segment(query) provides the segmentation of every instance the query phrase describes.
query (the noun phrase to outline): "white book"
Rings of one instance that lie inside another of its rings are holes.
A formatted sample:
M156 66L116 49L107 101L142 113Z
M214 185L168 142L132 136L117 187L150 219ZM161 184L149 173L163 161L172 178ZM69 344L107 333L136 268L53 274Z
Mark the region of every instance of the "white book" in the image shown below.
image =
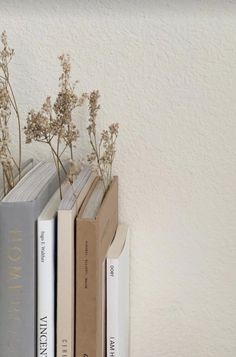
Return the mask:
M106 268L107 274L106 273L107 281L107 329L106 333L107 351L107 357L129 357L129 233L127 225L119 224L115 237L108 251L106 262L107 266Z
M38 297L37 316L37 353L38 357L47 356L54 356L55 352L55 303L55 293L56 255L56 214L60 201L60 193L58 189L45 207L38 219L37 226L37 235L38 257L37 261L38 269L38 286L37 293Z

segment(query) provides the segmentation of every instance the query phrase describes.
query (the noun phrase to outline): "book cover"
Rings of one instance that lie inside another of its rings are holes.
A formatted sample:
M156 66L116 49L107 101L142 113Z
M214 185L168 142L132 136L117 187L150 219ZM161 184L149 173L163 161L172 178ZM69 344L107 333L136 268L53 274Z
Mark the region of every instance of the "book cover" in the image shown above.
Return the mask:
M56 289L55 280L56 268L55 264L56 260L55 252L56 246L56 217L49 219L44 219L38 220L38 266L37 283L38 287L37 321L37 353L38 357L45 356L54 356L55 350L55 287Z
M109 247L114 237L118 222L118 178L114 177L109 189L99 209L95 219L90 219L82 218L83 212L96 184L91 188L90 192L82 206L76 220L76 300L75 347L76 357L99 357L104 356L105 350L105 341L104 337L105 325L104 296L105 283L104 264L105 258Z
M107 357L129 357L129 233L127 225L119 224L115 237L108 252L106 262L106 304L107 308L106 313L106 329Z

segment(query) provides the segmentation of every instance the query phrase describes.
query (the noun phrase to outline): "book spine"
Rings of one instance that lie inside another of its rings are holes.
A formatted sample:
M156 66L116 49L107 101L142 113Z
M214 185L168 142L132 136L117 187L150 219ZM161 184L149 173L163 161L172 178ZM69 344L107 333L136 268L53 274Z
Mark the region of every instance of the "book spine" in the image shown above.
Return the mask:
M118 222L118 181L115 177L100 207L95 219L90 219L82 218L83 211L94 187L92 187L83 204L76 220L76 293L76 305L75 356L78 357L100 357L105 355L105 306L104 302L105 278L104 263L107 252L115 233Z
M36 357L36 249L34 207L33 203L15 203L13 204L1 202L0 205L0 300L0 356L18 357L27 356Z
M119 355L125 357L129 357L129 334L130 336L129 329L129 301L130 297L129 290L129 256L130 244L129 229L127 228L126 240L125 245L121 254L118 260L119 260L118 264L119 264L118 268L119 272L119 286L118 288L119 292L118 299L119 309L118 307L119 315L119 337L118 341Z
M74 273L74 253L75 255L74 246L74 218L71 211L62 211L58 210L58 230L57 253L57 349L57 357L74 357Z
M55 350L55 232L55 218L50 220L38 220L38 262L38 303L37 336L37 353L38 357L47 356L54 356Z
M98 255L97 248L96 224L92 222L82 221L77 223L76 254L76 345L76 357L85 357L83 356L93 357L97 356L96 351L97 325L97 277L99 274L97 260Z
M118 347L119 335L119 304L118 300L119 296L119 264L117 259L113 259L107 258L106 265L107 292L106 300L107 302L107 333L106 337L107 353L107 357L119 357L119 345Z

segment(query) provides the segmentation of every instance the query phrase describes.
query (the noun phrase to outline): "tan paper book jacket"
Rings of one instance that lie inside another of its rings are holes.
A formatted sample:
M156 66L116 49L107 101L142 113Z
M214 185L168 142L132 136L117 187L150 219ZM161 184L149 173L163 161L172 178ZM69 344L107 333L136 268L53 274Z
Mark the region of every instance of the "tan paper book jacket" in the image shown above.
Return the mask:
M118 178L114 177L111 185L100 207L97 215L95 219L89 219L81 218L84 209L88 200L88 196L82 206L76 220L76 303L75 307L76 311L75 338L75 357L103 357L105 352L105 322L104 295L105 285L104 262L109 247L114 237L117 228L118 220ZM91 195L94 186L90 190Z

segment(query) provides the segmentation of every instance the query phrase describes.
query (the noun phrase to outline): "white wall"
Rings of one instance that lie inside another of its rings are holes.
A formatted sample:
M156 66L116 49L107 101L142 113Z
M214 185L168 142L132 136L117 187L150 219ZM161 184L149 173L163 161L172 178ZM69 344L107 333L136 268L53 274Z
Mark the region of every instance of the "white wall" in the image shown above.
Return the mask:
M132 233L131 296L131 357L236 357L236 120L236 3L232 1L91 1L14 1L0 1L0 30L7 29L10 43L17 53L11 67L12 78L23 119L31 107L38 108L47 94L55 96L59 69L57 56L63 52L69 52L72 56L74 78L80 78L80 91L100 89L102 95L100 119L103 124L115 121L120 121L120 133L115 171L120 176L120 219L130 225ZM27 146L24 154L38 159L50 156L38 147ZM86 109L81 111L80 127L85 125Z

